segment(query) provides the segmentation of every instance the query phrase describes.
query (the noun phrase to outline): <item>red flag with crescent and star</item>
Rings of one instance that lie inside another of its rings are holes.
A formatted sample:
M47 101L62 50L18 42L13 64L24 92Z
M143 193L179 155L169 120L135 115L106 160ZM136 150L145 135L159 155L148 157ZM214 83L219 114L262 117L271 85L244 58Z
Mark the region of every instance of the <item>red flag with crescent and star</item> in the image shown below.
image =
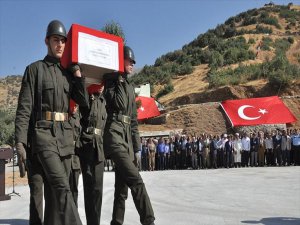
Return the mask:
M141 106L137 109L137 113L138 113L137 119L140 120L146 119L158 116L160 115L160 113L157 106L154 98L148 97L138 96L137 98L136 96L136 101L141 101Z
M272 96L270 97L254 98L235 100L227 100L222 102L221 105L228 117L233 127L234 126L246 126L266 124L278 124L291 123L297 121L296 117L295 117L278 96Z

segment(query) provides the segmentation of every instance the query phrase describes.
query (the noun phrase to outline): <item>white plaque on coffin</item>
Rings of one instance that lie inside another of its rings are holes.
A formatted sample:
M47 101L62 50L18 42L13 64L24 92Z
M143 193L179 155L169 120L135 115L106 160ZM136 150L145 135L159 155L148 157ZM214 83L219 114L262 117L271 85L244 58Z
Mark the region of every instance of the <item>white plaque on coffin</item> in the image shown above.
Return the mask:
M78 35L78 63L79 61L83 73L86 77L86 83L98 83L101 81L103 74L108 73L115 71L118 71L119 67L119 55L118 44L117 42L102 38L91 35L85 33L79 32Z

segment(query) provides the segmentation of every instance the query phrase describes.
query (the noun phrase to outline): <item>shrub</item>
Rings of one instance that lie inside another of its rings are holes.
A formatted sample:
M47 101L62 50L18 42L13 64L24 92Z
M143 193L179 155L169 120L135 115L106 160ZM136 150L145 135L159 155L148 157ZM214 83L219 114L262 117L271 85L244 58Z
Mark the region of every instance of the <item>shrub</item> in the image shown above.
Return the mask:
M157 99L173 91L174 89L174 87L172 83L170 82L164 86L164 88L159 91L156 96Z
M281 70L277 70L270 74L269 79L269 84L273 86L273 87L285 89L285 88L289 87L292 82L292 80L291 76L287 76L285 72L286 71Z
M251 37L248 41L248 44L254 44L255 42L256 41L252 38Z
M293 44L294 42L294 41L293 37L288 37L288 39L287 39L290 44Z

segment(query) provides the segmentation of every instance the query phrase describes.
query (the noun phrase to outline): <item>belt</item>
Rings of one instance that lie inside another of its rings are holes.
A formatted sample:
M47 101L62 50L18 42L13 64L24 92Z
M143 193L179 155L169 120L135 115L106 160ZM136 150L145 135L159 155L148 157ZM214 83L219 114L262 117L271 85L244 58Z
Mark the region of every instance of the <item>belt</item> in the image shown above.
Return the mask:
M126 124L130 124L131 122L131 117L129 116L124 115L120 114L117 114L113 113L112 116L112 118L117 120Z
M86 133L91 134L101 135L101 131L103 130L97 128L91 127L87 127L85 130Z
M55 121L67 121L69 116L68 117L68 113L55 112L45 111L46 112L42 112L42 118L41 118L42 120Z

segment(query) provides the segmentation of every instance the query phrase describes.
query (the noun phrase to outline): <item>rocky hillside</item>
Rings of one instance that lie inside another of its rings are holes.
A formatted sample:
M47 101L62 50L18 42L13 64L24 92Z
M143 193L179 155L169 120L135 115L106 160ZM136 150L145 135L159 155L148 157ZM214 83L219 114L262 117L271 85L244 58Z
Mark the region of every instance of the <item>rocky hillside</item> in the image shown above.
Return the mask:
M230 18L222 25L201 35L181 49L165 55L158 58L153 68L147 67L147 71L152 69L158 71L171 63L171 55L193 56L184 50L191 46L195 49L201 47L202 51L211 51L213 55L220 58L220 63L208 60L193 66L192 72L185 74L171 74L167 84L156 80L153 84L153 96L157 96L167 86L170 90L159 96L159 101L167 107L166 113L157 118L149 120L148 123L161 125L161 129L170 129L181 128L188 133L206 132L213 133L234 132L219 105L221 101L229 99L237 99L278 95L298 119L298 123L288 124L289 127L300 127L300 74L299 70L300 56L300 38L299 34L300 24L300 6L266 6L259 9L250 10ZM230 54L223 53L213 46L217 44L209 41L214 38L231 44L233 40L239 39L247 44L245 50L254 54L236 61L226 62L226 56L231 57ZM228 24L232 24L232 29L235 33L230 37L224 37ZM258 26L270 29L259 33ZM220 31L220 27L224 29L224 33L218 36L215 32ZM207 40L207 45L203 44L205 35L212 39ZM268 17L269 22L265 20L258 22L263 17ZM293 68L294 72L290 73L288 68ZM149 129L145 124L143 129ZM284 48L283 43L288 43Z
M16 107L18 98L19 92L21 85L22 76L8 76L5 78L0 79L0 107L2 110L5 109L14 108Z

